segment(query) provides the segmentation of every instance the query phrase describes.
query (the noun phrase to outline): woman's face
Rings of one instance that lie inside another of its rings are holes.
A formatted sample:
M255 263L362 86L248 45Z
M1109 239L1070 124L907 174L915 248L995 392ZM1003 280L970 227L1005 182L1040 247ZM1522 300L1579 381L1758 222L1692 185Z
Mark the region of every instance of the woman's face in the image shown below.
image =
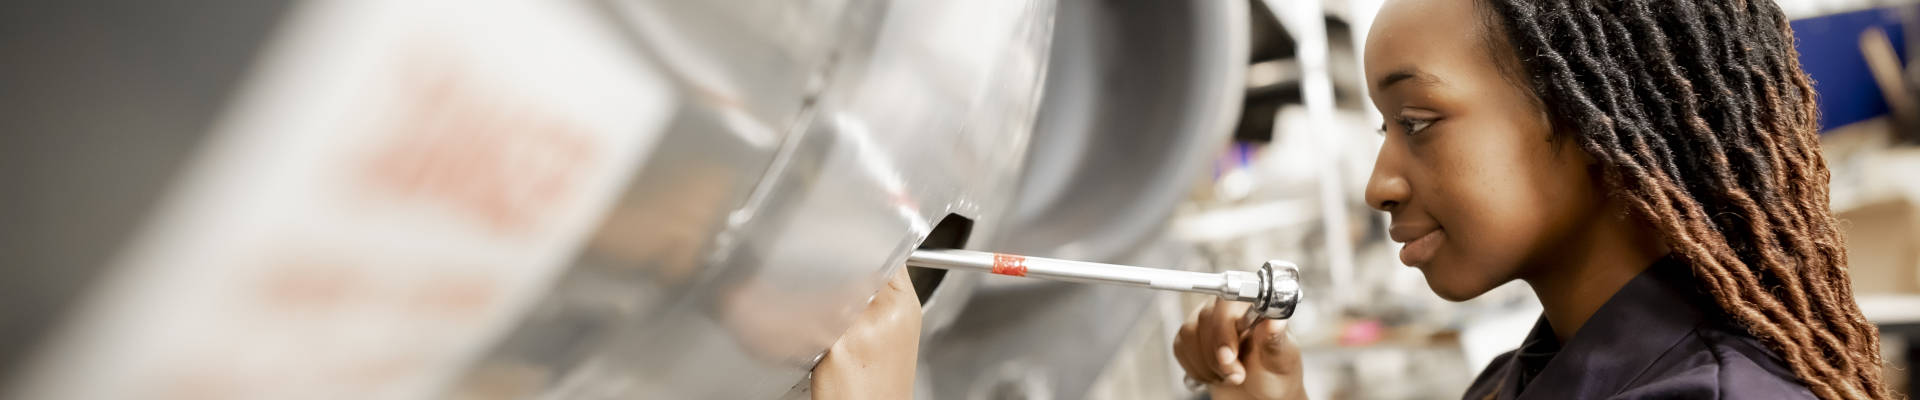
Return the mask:
M1472 298L1511 280L1542 271L1541 265L1550 265L1566 243L1581 240L1579 233L1604 213L1602 192L1589 168L1592 159L1566 137L1555 139L1547 116L1517 75L1511 79L1497 66L1494 47L1505 47L1504 40L1491 40L1476 0L1389 0L1372 26L1365 49L1365 71L1374 104L1386 121L1384 142L1366 190L1368 204L1392 215L1391 238L1406 244L1400 255L1403 263L1420 268L1436 295L1456 301Z

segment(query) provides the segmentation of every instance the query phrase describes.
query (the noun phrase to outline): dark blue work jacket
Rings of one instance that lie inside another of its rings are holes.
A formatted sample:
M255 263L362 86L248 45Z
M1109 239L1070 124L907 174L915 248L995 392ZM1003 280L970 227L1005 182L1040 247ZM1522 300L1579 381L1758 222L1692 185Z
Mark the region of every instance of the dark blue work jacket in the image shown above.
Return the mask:
M1559 342L1543 316L1519 348L1495 358L1467 391L1465 399L1810 399L1814 398L1775 354L1743 330L1733 326L1711 299L1703 296L1686 263L1670 255L1653 265L1614 294L1565 344Z

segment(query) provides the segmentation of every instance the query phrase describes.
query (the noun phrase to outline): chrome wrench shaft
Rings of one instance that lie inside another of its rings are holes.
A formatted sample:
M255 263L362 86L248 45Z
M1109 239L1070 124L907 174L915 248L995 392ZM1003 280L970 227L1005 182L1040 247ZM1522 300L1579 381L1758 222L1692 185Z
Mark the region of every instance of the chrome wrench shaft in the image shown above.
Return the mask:
M1213 295L1225 300L1253 303L1246 315L1247 322L1263 319L1288 319L1300 300L1299 269L1292 263L1281 261L1268 261L1257 271L1230 271L1211 273L1065 260L956 249L921 249L913 252L906 263L910 266L951 270L969 270L996 274L1067 282L1118 285Z

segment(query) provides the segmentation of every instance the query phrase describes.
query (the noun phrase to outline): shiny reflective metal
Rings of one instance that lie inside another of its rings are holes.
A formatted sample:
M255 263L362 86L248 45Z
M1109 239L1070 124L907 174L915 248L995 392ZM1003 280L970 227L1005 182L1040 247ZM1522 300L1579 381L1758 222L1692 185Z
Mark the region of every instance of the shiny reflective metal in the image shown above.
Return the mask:
M1064 282L1116 285L1212 295L1228 301L1240 301L1253 303L1246 313L1246 327L1260 319L1285 319L1291 316L1300 298L1298 266L1284 261L1268 261L1257 271L1228 271L1212 273L1021 256L969 250L947 249L915 250L907 260L909 266L972 271Z
M500 394L500 381L525 381L507 395L564 398L773 398L805 382L807 372L936 223L952 214L977 221L975 239L990 236L1009 204L1037 109L1054 11L1052 1L771 1L608 1L606 14L672 77L682 104L658 147L558 284L496 347L472 366L450 393ZM969 277L948 277L927 302L926 324L936 325L969 294Z
M1091 1L1063 1L1059 7L1045 96L1015 206L1004 225L1013 231L988 245L997 250L1070 259L1121 262L1155 241L1175 207L1208 172L1209 165L1223 150L1242 106L1248 54L1246 1Z
M1245 5L1238 2L1065 2L1055 0L595 0L584 3L665 77L675 102L659 141L563 272L532 306L518 310L518 323L449 379L445 398L768 398L790 393L934 225L950 216L974 221L970 244L1041 254L1140 259L1175 203L1223 141L1239 98ZM9 367L59 306L79 298L109 256L193 153L258 54L300 2L227 2L167 6L167 12L129 13L70 6L41 21L103 21L83 24L21 23L12 25L54 33L35 37L79 37L86 45L70 60L58 56L25 66L38 83L20 85L25 116L5 119L29 135L20 146L0 146L33 165L18 187L30 207L6 207L35 231L20 255L27 269L6 274L32 298L0 312ZM923 398L991 397L995 388L1077 399L1146 302L1145 294L1088 287L991 286L978 274L949 274L926 302L920 393ZM182 29L166 21L211 13L233 17ZM1036 340L1040 333L1092 328L1070 339ZM73 25L104 29L63 36Z
M1251 299L1227 299L1253 302L1246 315L1247 326L1251 326L1251 322L1259 320L1284 320L1292 316L1301 298L1300 276L1298 267L1291 262L1272 260L1263 264L1257 273L1259 287L1256 291L1257 296Z
M1184 265L1194 260L1182 254L1191 248L1166 240L1163 233L1173 209L1208 172L1207 167L1225 145L1241 105L1247 56L1247 3L1240 1L1074 1L1061 1L1057 9L1042 108L1026 157L1026 168L1011 213L975 230L991 234L971 241L969 246L1026 255L1136 265ZM951 324L929 329L921 346L920 399L1086 398L1088 387L1105 371L1156 293L1123 287L1052 282L987 275ZM1024 388L1041 384L1038 397ZM953 273L949 276L977 276L982 274Z

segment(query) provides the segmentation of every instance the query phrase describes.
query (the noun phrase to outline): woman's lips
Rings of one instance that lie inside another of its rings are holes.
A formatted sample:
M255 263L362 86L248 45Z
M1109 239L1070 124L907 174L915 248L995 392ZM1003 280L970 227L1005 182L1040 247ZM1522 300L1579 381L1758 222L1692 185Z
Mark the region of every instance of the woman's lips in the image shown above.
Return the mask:
M1401 262L1409 266L1422 266L1431 261L1445 240L1444 231L1436 229L1405 244L1399 254Z

